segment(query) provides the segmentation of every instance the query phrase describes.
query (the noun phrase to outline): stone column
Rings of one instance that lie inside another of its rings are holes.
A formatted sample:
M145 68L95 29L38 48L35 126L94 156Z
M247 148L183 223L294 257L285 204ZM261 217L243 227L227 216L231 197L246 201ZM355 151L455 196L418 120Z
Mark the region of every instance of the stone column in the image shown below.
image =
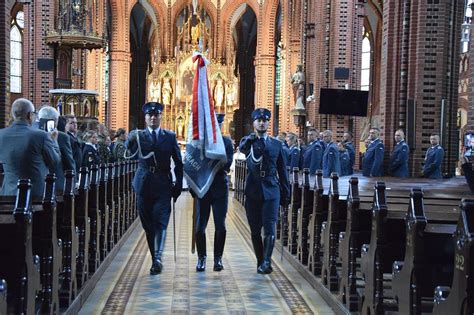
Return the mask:
M110 66L110 92L108 108L110 126L108 127L111 129L123 128L128 129L129 125L129 90L130 88L129 83L131 56L130 52L126 51L122 51L112 50L110 54L111 55Z

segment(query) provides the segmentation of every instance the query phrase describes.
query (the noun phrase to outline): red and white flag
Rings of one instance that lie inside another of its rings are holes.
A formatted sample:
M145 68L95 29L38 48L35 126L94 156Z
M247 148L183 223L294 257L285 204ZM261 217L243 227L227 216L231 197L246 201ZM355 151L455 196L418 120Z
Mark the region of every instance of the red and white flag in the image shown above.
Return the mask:
M188 129L188 142L186 146L186 152L184 160L184 174L189 185L200 198L203 197L211 185L215 175L219 170L221 165L227 161L225 147L214 109L210 88L207 75L207 66L209 62L201 53L194 53L192 61L197 63L193 87L193 96L190 121Z

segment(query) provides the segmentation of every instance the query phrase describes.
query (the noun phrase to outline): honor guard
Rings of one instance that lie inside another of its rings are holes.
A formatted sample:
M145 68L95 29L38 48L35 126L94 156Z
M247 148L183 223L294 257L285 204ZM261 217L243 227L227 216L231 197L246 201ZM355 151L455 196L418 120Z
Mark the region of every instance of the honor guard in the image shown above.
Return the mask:
M405 136L403 130L399 129L395 133L395 140L396 144L395 145L392 153L390 157L390 163L389 170L392 176L396 177L400 177L404 178L409 177L408 164L409 152L410 152L408 144L405 142L404 138Z
M200 272L205 271L206 263L206 236L205 232L208 222L212 205L215 228L214 241L214 271L220 271L224 269L222 261L222 257L226 238L226 233L225 220L228 207L228 194L229 186L228 175L233 159L233 146L230 138L223 136L224 143L227 157L227 162L216 174L212 184L208 191L203 198L197 199L196 226L195 238L198 255L198 262L196 266L196 271ZM224 114L217 114L217 120L220 127L224 120Z
M444 157L444 150L439 144L439 135L433 133L430 138L431 147L427 151L425 157L425 162L423 168L423 174L425 178L434 179L438 179L442 178L441 167L442 162Z
M337 145L339 152L339 157L341 168L341 172L340 176L345 176L350 175L352 174L352 170L350 166L351 161L350 160L350 156L348 150L341 141Z
M141 222L145 232L152 259L151 276L162 272L162 257L166 236L166 232L170 217L171 207L171 198L175 202L181 193L183 176L183 164L175 133L159 127L162 119L163 104L155 102L149 102L142 107L145 115L146 129L132 132L128 136L127 146L132 155L127 158L138 158L139 166L132 183L134 189L137 195L137 205ZM174 170L176 181L173 185L170 165L172 157L175 166Z
M267 274L272 272L271 259L275 241L276 225L279 205L286 207L288 203L289 187L286 169L286 161L282 143L276 139L267 135L271 113L268 109L259 108L252 112L253 127L256 133L252 133L241 140L240 149L247 157L247 167L248 173L245 186L245 206L247 218L250 226L252 242L257 260L257 273ZM261 235L262 227L264 232L263 244Z
M308 139L308 145L306 149L303 154L303 163L302 168L309 168L311 174L315 174L316 170L322 169L322 160L324 151L323 146L321 142L318 137L319 135L319 131L313 128L308 130L307 141Z
M384 146L382 142L379 138L380 130L377 128L372 128L369 132L369 142L365 153L362 162L362 171L364 176L373 177L379 177L383 176L383 168Z

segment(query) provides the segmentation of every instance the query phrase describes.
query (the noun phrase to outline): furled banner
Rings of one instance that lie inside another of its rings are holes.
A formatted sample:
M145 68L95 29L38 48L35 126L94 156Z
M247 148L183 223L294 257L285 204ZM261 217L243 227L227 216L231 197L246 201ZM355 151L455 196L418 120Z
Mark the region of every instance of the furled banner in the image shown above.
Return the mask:
M214 108L207 75L207 66L209 62L201 53L194 53L193 58L193 62L197 62L193 85L193 96L188 129L188 141L184 158L184 175L190 188L194 191L199 198L203 197L209 189L217 172L223 164L227 162L226 152L221 133L218 125Z

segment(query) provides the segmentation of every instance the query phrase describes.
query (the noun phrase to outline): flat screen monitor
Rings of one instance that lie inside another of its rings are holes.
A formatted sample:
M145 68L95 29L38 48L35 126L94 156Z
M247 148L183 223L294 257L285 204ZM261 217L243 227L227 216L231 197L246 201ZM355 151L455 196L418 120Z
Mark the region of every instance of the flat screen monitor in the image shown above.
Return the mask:
M341 89L320 88L320 99L319 114L345 115L346 116L367 116L368 95L368 91Z

